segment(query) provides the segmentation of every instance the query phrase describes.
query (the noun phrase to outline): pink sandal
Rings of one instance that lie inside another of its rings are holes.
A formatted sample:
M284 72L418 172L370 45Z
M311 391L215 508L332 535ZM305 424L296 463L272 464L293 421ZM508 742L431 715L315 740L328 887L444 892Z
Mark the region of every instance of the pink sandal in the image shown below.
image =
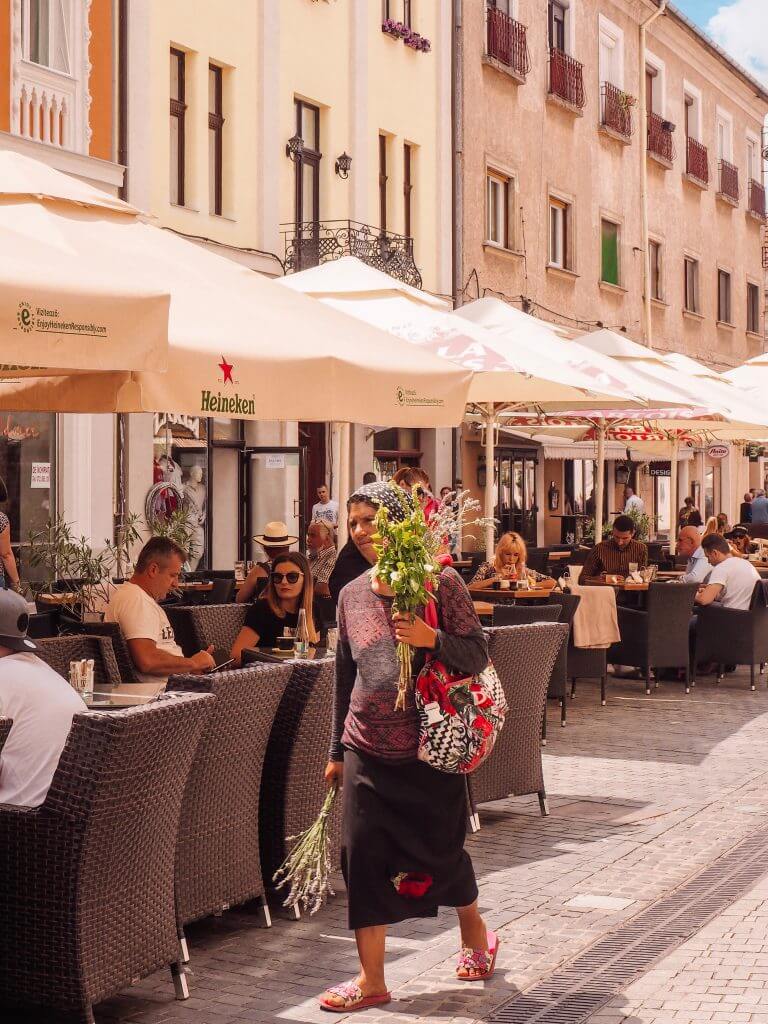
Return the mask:
M356 981L348 981L332 987L326 990L329 995L337 996L343 1000L342 1004L338 1005L321 996L319 1001L322 1009L330 1012L341 1013L354 1012L374 1006L384 1005L390 1002L392 997L390 992L365 997Z
M488 950L475 950L465 947L461 948L457 965L457 976L459 980L471 982L485 981L491 978L495 970L496 960L500 943L495 932L488 930ZM478 971L475 975L463 975L458 972L462 970L467 971Z

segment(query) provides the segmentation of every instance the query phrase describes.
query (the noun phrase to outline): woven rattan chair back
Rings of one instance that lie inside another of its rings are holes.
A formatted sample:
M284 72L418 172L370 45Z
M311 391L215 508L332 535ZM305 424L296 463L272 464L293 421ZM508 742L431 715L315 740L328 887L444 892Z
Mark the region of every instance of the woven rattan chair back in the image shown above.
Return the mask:
M0 718L0 755L1 753L5 742L10 732L13 723L13 719L4 718Z
M553 622L558 621L560 612L559 606L541 604L529 605L493 604L493 627L528 624L539 622Z
M693 613L694 600L698 586L694 583L659 583L650 584L647 596L647 640L650 664L654 666L679 666L687 664L689 638L688 633L690 620Z
M475 804L531 793L538 793L543 804L545 793L541 757L541 733L549 679L560 649L567 642L568 626L563 624L546 622L526 625L487 628L489 654L501 681L509 707L505 725L489 758L469 777L470 791Z
M128 644L117 623L107 622L82 623L82 633L91 636L104 636L111 639L114 654L118 667L120 678L123 683L133 683L139 681L136 667L131 656Z
M68 1013L80 1021L92 1022L91 1005L131 985L133 981L179 960L174 898L175 851L183 793L196 747L215 698L208 695L184 694L120 712L77 714L45 802L38 809L0 807L0 961L0 1004L43 1007Z
M217 649L230 651L244 623L248 605L229 603L217 605L181 606L171 607L166 609L178 642L188 657L210 645Z
M70 662L85 659L94 659L94 683L96 689L110 689L121 684L121 676L110 637L80 634L62 636L37 640L37 655L59 674L68 680Z
M169 679L169 691L213 692L217 699L197 751L184 797L176 858L176 897L179 926L264 894L260 863L259 838L259 798L264 758L276 711L292 672L290 665L263 665L202 676L176 676Z
M260 838L263 878L268 891L271 887L273 874L282 863L289 849L287 837L298 835L315 821L327 792L323 775L330 744L335 667L331 659L320 663L295 663L291 677L281 700L269 740L262 779L260 805ZM331 830L333 863L338 863L340 846L340 801L337 801Z

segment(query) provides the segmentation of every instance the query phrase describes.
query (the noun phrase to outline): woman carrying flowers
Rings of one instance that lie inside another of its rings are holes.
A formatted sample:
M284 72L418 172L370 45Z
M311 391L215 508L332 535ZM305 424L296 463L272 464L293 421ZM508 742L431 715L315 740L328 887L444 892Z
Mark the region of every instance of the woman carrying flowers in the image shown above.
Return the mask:
M425 623L422 608L412 615L392 612L394 575L418 577L433 574L435 565L426 564L389 571L389 581L377 578L377 565L342 589L338 607L339 629L333 735L326 777L329 785L343 785L343 837L342 866L347 887L349 925L355 932L361 969L355 980L328 989L320 999L323 1009L344 1013L391 1001L384 973L386 927L408 918L436 916L439 906L456 907L463 941L456 976L473 982L491 976L498 944L495 934L487 931L477 906L477 887L471 861L464 849L467 809L464 777L437 771L417 758L419 726L412 685L405 690L405 709L398 709L402 660L397 644L407 644L413 649L412 676L416 676L431 651L455 673L473 675L482 672L488 662L486 641L466 587L454 569L444 568L436 579L437 630ZM407 523L411 497L378 482L362 487L348 501L349 532L360 550L381 551L375 517L383 505L391 522ZM417 536L405 536L403 544L421 552Z

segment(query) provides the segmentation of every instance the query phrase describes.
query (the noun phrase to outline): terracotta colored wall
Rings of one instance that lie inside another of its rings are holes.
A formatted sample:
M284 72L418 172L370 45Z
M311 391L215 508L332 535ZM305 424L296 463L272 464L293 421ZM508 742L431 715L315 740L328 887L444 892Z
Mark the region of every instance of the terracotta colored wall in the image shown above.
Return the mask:
M114 45L114 0L93 0L90 11L90 26L92 34L90 44L90 59L92 66L90 81L90 89L92 100L90 111L90 121L92 132L89 154L107 160L114 159L113 134L115 60ZM1 5L8 0L0 0Z
M8 131L10 124L10 52L11 48L10 31L10 0L0 0L0 131Z

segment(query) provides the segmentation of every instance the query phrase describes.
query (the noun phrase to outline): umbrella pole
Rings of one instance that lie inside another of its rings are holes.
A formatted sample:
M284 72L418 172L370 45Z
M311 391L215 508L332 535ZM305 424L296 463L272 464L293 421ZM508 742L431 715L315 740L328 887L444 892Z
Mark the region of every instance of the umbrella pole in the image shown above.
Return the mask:
M595 545L602 540L604 497L605 463L605 446L606 428L604 419L599 419L597 427L597 469L595 483Z
M339 506L338 539L338 551L346 543L348 536L348 527L346 511L346 503L351 493L350 484L350 468L351 446L350 433L351 429L349 423L338 423L339 437L339 470L338 474L339 486L338 498Z
M675 436L671 440L670 479L670 548L674 547L677 525L678 493L678 466L679 438Z
M492 561L494 557L495 542L494 513L495 437L496 422L493 403L489 403L485 413L486 430L485 437L485 457L486 473L484 515L486 520L485 533L486 560Z

